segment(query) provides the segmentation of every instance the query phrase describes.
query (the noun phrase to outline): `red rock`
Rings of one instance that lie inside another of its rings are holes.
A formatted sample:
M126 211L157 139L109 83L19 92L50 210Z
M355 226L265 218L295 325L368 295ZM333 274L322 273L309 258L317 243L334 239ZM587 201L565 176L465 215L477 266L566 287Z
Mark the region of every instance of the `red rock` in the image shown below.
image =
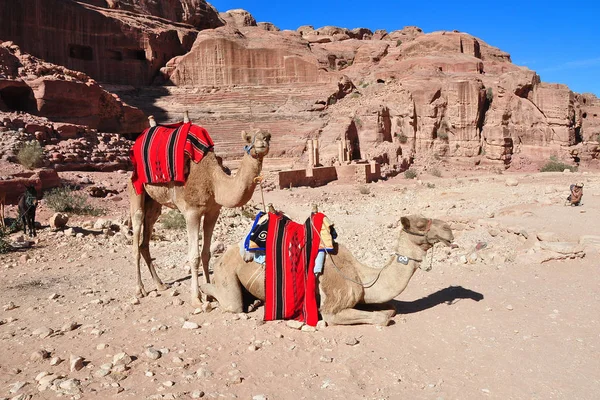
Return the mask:
M175 65L169 79L177 85L190 86L223 86L237 84L267 85L291 83L326 82L338 77L321 73L316 58L301 40L292 40L277 33L265 31L257 27L245 27L243 32L226 27L200 32L191 51L184 56L172 61ZM218 58L214 50L216 46L219 50Z
M257 23L253 16L247 11L242 9L235 9L220 13L220 17L228 24L236 28L240 28L248 26L257 26Z
M109 93L83 73L71 70L42 61L26 53L22 53L19 47L8 43L0 43L0 54L12 56L22 72L36 71L44 75L38 77L34 74L27 73L27 78L22 79L15 75L7 75L0 79L0 96L6 109L17 111L32 112L55 121L60 121L83 125L107 131L128 133L142 131L147 125L147 120L141 111L125 104ZM37 121L24 124L27 132L49 131L49 123L45 121L41 123Z
M223 25L224 23L219 17L218 13L210 4L203 0L117 0L83 0L83 2L97 6L113 9L130 11L142 14L150 15L163 18L171 21L189 24L200 30L205 29L212 29Z
M70 1L50 0L0 1L0 14L4 18L0 28L0 39L12 40L25 51L39 58L76 70L83 71L98 81L132 85L149 84L167 60L189 50L197 31L190 26L179 24L162 19ZM181 9L187 5L198 4L198 8L184 8L188 10L197 10L201 14L202 4L209 14L211 8L202 0L181 0L178 7L172 7L172 1L118 1L126 9L144 9L149 14L163 14L184 19ZM206 25L213 27L223 25L213 13L212 22ZM44 67L34 73L39 76L44 74ZM94 0L89 0L94 4L107 3ZM195 22L197 15L189 15Z

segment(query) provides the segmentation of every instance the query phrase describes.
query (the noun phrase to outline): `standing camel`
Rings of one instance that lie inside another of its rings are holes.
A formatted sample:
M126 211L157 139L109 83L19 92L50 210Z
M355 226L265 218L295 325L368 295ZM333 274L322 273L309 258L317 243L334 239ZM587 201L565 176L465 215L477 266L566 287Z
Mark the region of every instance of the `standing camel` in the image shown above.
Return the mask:
M185 217L188 239L188 256L191 272L191 300L193 306L199 306L201 302L199 297L198 270L201 258L205 282L210 283L209 274L210 248L213 231L222 206L232 208L243 206L250 200L257 184L257 178L261 172L263 159L269 153L270 133L261 130L257 130L250 134L242 131L242 139L246 142L245 153L235 176L227 175L213 151L208 152L198 163L187 161L189 165L189 173L185 184L172 183L156 184L145 184L143 192L138 196L130 179L128 187L130 202L130 212L133 230L133 242L134 258L137 270L137 296L143 297L147 295L141 277L140 253L147 265L158 290L163 290L167 288L156 273L149 250L149 244L154 225L161 213L162 205L178 209ZM198 245L201 220L203 231L203 242L200 254ZM156 123L151 118L151 125ZM187 115L183 122L187 122Z
M377 311L366 311L353 308L359 304L379 304L388 302L403 292L415 272L418 268L427 269L422 263L428 250L439 242L450 246L454 238L450 227L443 221L436 219L427 219L420 216L412 215L401 218L403 228L399 235L396 253L383 268L374 268L360 264L345 246L339 244L335 252L326 258L323 274L319 279L318 288L320 299L319 311L326 323L339 325L354 324L366 324L387 325L394 314L395 310ZM214 270L214 283L201 284L201 289L204 293L217 299L224 311L238 313L243 311L242 287L260 300L265 300L265 266L252 262L245 262L241 255L238 246L230 246L216 264Z

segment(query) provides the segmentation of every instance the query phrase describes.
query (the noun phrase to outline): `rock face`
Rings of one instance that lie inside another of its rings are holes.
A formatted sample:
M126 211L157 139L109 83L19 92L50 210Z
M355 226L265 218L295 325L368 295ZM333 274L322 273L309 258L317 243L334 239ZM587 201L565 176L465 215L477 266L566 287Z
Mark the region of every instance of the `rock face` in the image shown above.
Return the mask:
M3 62L3 72L0 78L0 111L19 111L33 113L50 119L57 122L65 122L87 126L107 132L115 132L128 133L141 131L148 123L140 110L124 104L116 96L109 93L85 74L42 61L24 52L11 42L0 43L0 58Z
M295 31L281 31L270 23L258 22L246 10L232 10L219 14L204 0L87 0L83 2L52 0L25 0L0 2L0 13L8 23L0 25L0 37L13 40L34 55L86 73L99 81L128 84L128 88L116 88L121 97L164 122L179 120L184 109L211 132L221 155L234 158L242 154L238 144L239 131L259 125L282 137L281 143L273 145L272 154L293 164L306 162L306 138L319 139L322 161L328 164L375 160L403 169L413 161L426 163L433 159L496 167L542 163L552 155L569 162L596 162L600 155L600 101L593 95L577 95L563 85L543 83L534 71L512 64L509 54L463 32L425 32L412 26L391 32L358 28L302 26ZM31 110L59 121L122 132L109 96L80 76L89 89L77 86L69 79L34 79L18 65L23 62L12 53L0 52L0 74L20 77L0 82L0 110ZM78 128L68 126L54 129L64 138L77 137ZM37 77L51 74L36 72ZM146 87L151 81L158 86Z
M319 28L304 26L293 32L265 31L265 27L255 27L254 19L243 9L221 14L229 26L199 34L190 52L169 62L162 72L167 79L181 87L223 87L239 85L259 86L263 88L286 85L325 85L334 97L313 99L320 106L304 107L302 111L319 113L329 119L307 136L322 139L321 156L334 162L338 153L336 139L346 140L351 159L374 159L403 164L430 156L458 159L469 158L509 165L515 155L541 161L554 154L567 161L592 160L598 156L598 137L600 130L597 99L593 96L578 96L563 85L542 83L535 72L511 63L510 55L468 34L457 32L435 32L425 35L419 28L409 27L390 33L359 28L352 30L330 26ZM358 90L343 99L335 94L335 83L343 76ZM277 115L285 121L302 119L295 109L295 115ZM282 113L286 111L272 102L272 112ZM293 127L287 134L294 135Z
M177 85L186 86L226 86L238 84L255 85L268 85L294 83L311 83L328 81L334 77L320 71L318 59L301 40L257 27L245 27L243 32L231 26L200 32L190 52L183 56L171 61L163 71L167 79Z
M7 204L17 204L20 196L24 193L27 186L34 186L39 196L41 196L42 192L49 189L60 186L61 182L59 177L56 171L52 169L41 169L34 172L29 172L17 174L13 176L3 176L0 180L0 188L6 195L6 200Z
M228 25L239 28L247 26L257 26L257 23L253 16L247 11L242 9L234 9L220 14L220 16ZM265 30L271 30L270 28Z
M217 11L210 4L203 0L101 0L83 0L82 2L101 7L119 10L125 10L137 13L155 16L176 22L179 22L191 25L200 30L205 29L210 29L225 25Z
M189 50L197 31L190 26L175 23L159 18L84 4L73 1L55 0L11 0L0 2L0 14L5 22L0 25L0 38L13 41L25 51L44 60L76 70L85 72L98 81L123 84L143 85L151 83L159 69L170 59ZM158 5L162 2L117 2L121 4L142 4L150 3ZM89 1L94 4L101 1ZM171 9L165 6L160 9Z

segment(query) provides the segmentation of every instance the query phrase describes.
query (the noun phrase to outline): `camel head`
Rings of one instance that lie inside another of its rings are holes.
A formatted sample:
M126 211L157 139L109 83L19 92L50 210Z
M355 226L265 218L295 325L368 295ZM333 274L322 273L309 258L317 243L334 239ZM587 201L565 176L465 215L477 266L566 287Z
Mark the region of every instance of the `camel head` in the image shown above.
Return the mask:
M247 144L244 148L246 153L252 157L261 160L268 154L269 150L271 135L268 131L258 129L251 133L247 133L246 131L242 131L242 139L246 141Z
M452 231L449 225L443 221L438 219L430 219L417 215L411 215L400 218L404 232L408 233L409 238L412 242L425 250L429 249L436 243L440 242L448 246L452 246L454 238Z

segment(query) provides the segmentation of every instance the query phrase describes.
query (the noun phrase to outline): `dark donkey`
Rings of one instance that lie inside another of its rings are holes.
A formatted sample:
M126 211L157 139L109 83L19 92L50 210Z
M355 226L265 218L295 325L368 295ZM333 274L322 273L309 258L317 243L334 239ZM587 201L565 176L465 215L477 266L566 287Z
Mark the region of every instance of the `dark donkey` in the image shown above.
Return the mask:
M36 236L35 222L35 218L36 210L38 202L37 197L37 192L34 186L27 186L25 191L19 199L18 206L19 215L22 220L24 233L27 234L27 229L29 229L29 237Z

